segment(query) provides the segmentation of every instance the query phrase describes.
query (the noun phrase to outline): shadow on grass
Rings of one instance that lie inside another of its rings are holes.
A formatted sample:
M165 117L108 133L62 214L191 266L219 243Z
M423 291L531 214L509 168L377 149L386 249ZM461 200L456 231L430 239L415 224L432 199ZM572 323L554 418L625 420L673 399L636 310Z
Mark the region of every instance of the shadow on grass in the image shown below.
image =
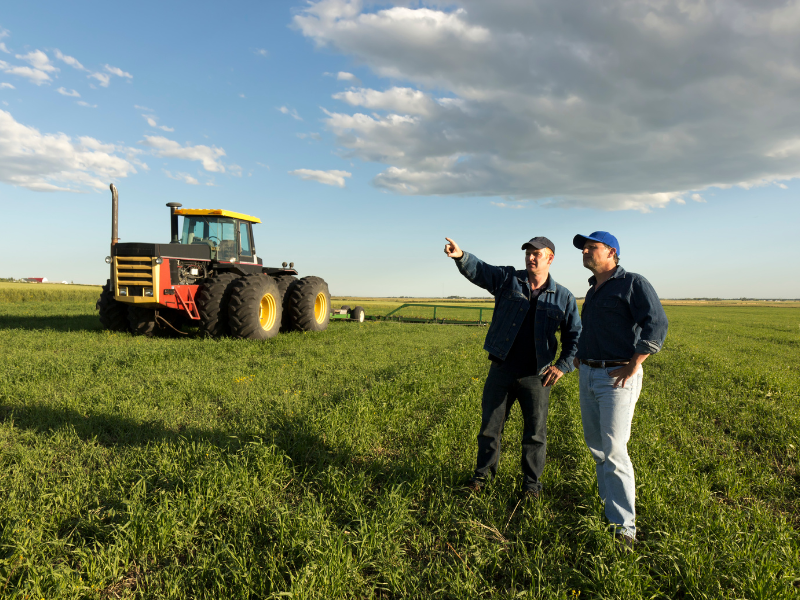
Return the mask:
M101 331L101 326L97 315L56 315L36 316L0 315L0 330L10 330L14 329L33 330L78 331Z
M141 421L115 415L83 413L74 410L37 405L29 406L14 406L0 403L0 423L12 423L15 428L45 435L71 430L83 441L96 443L107 448L142 447L152 444L183 444L195 442L207 442L226 452L235 452L247 443L257 439L273 444L280 449L298 466L317 466L324 469L326 465L353 463L350 450L334 449L312 430L312 426L302 418L282 416L264 422L264 430L257 432L250 431L243 433L232 426L212 430L184 427L171 428L158 421Z

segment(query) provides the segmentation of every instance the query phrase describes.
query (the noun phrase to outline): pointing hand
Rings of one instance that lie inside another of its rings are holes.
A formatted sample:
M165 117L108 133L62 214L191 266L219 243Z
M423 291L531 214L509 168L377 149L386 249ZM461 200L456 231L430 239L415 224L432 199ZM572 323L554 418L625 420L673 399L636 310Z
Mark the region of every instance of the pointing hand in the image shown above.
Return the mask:
M447 256L455 259L463 257L463 252L458 245L458 244L451 239L446 237L447 243L444 248L444 251Z

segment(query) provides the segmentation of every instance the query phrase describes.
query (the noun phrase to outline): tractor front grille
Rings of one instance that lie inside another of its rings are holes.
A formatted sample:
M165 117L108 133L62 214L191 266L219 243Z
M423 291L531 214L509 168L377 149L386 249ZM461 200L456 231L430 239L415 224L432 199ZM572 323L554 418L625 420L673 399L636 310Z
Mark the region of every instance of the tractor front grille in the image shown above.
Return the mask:
M158 273L154 259L150 257L130 257L116 256L114 260L115 296L117 300L140 301L145 301L157 302L158 289Z

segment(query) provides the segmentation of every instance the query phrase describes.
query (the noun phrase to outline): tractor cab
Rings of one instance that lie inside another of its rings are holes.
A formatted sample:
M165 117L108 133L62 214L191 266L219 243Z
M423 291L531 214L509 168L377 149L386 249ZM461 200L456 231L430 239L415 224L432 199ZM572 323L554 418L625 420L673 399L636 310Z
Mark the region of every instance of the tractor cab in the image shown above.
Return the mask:
M252 224L262 222L258 218L226 210L210 209L185 209L179 208L174 211L174 215L179 215L184 217L181 237L178 243L191 246L202 245L208 246L211 252L211 259L216 261L261 264L261 260L257 258L252 233Z

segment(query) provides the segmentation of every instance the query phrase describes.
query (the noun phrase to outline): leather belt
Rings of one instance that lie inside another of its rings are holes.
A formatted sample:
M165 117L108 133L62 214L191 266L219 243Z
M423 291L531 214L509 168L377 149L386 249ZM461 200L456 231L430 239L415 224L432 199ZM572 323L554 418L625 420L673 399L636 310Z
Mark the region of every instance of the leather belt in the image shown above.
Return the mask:
M580 362L583 364L593 368L602 368L623 366L629 364L629 361L597 361L581 359Z

